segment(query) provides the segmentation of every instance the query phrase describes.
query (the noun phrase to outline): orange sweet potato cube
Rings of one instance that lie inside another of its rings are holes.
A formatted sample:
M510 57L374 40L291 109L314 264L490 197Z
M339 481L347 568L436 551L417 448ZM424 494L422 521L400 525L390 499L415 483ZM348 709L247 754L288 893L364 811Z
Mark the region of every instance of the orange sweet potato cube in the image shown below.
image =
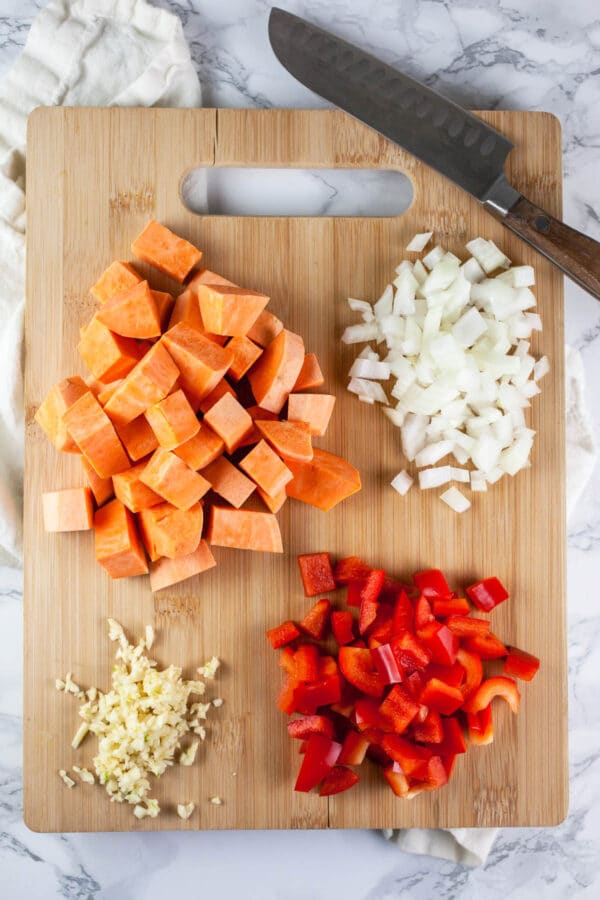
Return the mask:
M310 427L307 422L297 422L264 420L258 415L255 419L255 426L257 430L283 459L289 458L301 461L310 461L313 457L313 449L311 440Z
M155 434L161 447L168 450L173 450L192 438L200 429L200 424L183 391L179 389L147 410L145 415Z
M78 349L80 355L85 364L96 379L106 384L125 377L137 364L149 348L149 344L115 334L95 315L86 327L82 329Z
M189 555L175 559L162 558L151 564L150 579L151 590L155 592L180 582L195 575L200 574L215 566L216 562L205 540L201 540L196 550Z
M195 267L202 257L202 253L188 241L180 237L158 222L151 220L132 244L131 248L134 255L180 282L184 281L189 272Z
M292 480L293 474L265 441L261 439L258 444L239 462L240 468L260 487L271 496L275 496L283 491L287 483Z
M112 578L128 577L147 573L148 569L144 549L137 531L133 515L118 499L114 499L96 511L94 519L95 543L95 558L107 571Z
M164 399L171 391L180 374L172 358L161 342L157 342L148 352L119 386L105 406L105 410L114 422L120 425L131 422L152 406Z
M100 478L107 478L130 467L130 462L112 423L92 393L88 390L64 413L63 420L70 435L96 472Z
M258 346L246 336L234 337L227 343L227 348L233 355L233 361L230 366L228 374L237 382L246 374L262 354L262 349Z
M217 401L221 399L224 395L228 394L237 399L237 396L234 390L229 383L226 378L223 378L211 392L211 393L198 402L198 410L204 414L215 405Z
M60 382L53 387L40 406L35 415L35 419L45 432L54 445L63 452L79 453L79 449L69 434L66 425L63 420L64 413L83 395L88 392L88 388L80 376L73 376Z
M253 427L252 419L236 398L228 394L226 394L211 407L205 415L204 420L224 441L228 453L231 453L240 446L244 439L251 431Z
M174 452L179 457L191 468L196 471L203 469L220 456L225 451L225 445L222 439L211 430L204 422L195 436L176 448Z
M139 479L146 466L147 462L145 460L124 471L113 476L113 486L116 497L134 514L163 502L161 497Z
M155 302L159 317L161 331L166 330L174 305L174 298L170 293L156 290L152 290L153 297Z
M92 294L99 302L104 303L123 291L134 286L137 283L142 281L142 278L133 267L128 262L115 261L106 269L91 289Z
M271 513L275 514L280 510L287 500L287 495L285 488L275 496L271 496L261 488L257 486L257 492L259 496Z
M181 510L187 510L197 502L210 488L210 483L171 452L158 447L140 476L142 481L165 500Z
M263 552L271 552L282 553L283 549L280 530L276 517L272 514L246 510L230 509L214 506L211 508L207 538L208 542L219 546Z
M200 541L203 527L203 508L201 503L194 504L189 510L183 511L169 503L163 502L158 505L140 512L138 518L139 529L145 546L151 561L155 561L162 556L170 558L176 558L190 554L196 550Z
M88 484L92 492L96 505L101 506L108 500L114 498L114 493L112 477L104 478L100 478L86 458L82 455L80 458Z
M304 343L300 336L284 329L269 345L248 375L253 394L257 404L274 413L279 413L287 400L301 370L304 360Z
M103 406L108 402L116 390L120 385L124 379L119 379L115 381L94 392L100 404Z
M206 331L202 320L197 293L195 286L196 276L190 282L185 290L176 298L170 318L169 323L169 329L173 327L180 322L183 322L194 328L204 336L221 346L226 343L227 337L225 336L212 334Z
M116 430L131 460L135 462L152 453L158 446L158 441L155 434L144 415L143 414L126 424L117 424Z
M238 336L246 335L269 301L269 296L254 291L241 288L236 286L199 284L197 290L202 320L206 329L215 334Z
M184 322L180 322L166 332L161 340L179 369L181 386L188 394L201 400L213 391L225 374L233 360L233 356L226 348L222 348L204 336L196 329Z
M288 401L288 422L304 422L308 423L312 435L321 436L325 434L335 405L335 396L324 394L290 394Z
M138 339L147 339L159 337L161 333L161 321L154 294L147 281L142 281L107 300L96 314L97 319L107 326L113 333L126 337Z
M44 493L42 495L42 505L45 531L49 532L78 531L91 529L93 525L93 506L92 493L89 487L84 487Z
M323 385L324 381L324 377L317 358L314 353L307 353L305 357L303 365L297 380L293 388L293 392L299 392L305 390L310 390Z
M218 494L233 506L237 508L241 507L255 489L255 484L241 472L228 460L223 455L204 469L202 474L209 482L214 492Z
M283 329L283 323L279 318L265 308L260 314L252 326L247 333L247 337L260 346L266 348L277 336Z

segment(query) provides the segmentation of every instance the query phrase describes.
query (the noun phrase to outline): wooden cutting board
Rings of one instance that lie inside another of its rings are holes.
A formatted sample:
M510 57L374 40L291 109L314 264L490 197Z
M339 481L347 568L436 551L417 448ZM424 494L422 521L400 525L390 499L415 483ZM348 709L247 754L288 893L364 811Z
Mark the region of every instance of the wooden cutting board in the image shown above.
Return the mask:
M467 196L372 131L337 111L280 111L87 109L39 109L30 116L28 137L27 236L25 554L25 821L38 831L161 829L483 826L549 826L562 820L567 810L567 737L565 585L563 294L561 276L548 263L508 233ZM78 331L95 309L88 289L111 260L130 258L129 243L152 216L204 249L204 264L237 282L269 293L272 307L321 359L328 389L339 397L332 425L319 445L348 457L362 471L363 491L328 514L291 501L279 515L286 553L281 557L215 549L219 566L207 574L152 596L147 577L112 582L94 561L92 534L44 534L40 493L82 484L78 459L55 451L34 421L34 412L52 384L67 375L85 372L76 352ZM542 668L534 683L523 685L522 713L515 718L501 702L495 708L495 743L460 757L450 786L406 803L394 797L374 765L364 766L358 788L330 801L291 790L300 757L274 704L280 681L277 656L267 645L264 630L287 618L299 618L310 603L302 597L295 556L324 549L338 556L356 554L401 576L429 566L441 566L456 587L496 573L512 594L494 615L494 628L504 640L541 656ZM342 329L355 319L344 302L348 295L377 299L414 231L431 230L448 249L462 254L465 241L479 234L495 240L516 263L535 264L543 334L534 339L534 351L548 354L553 368L531 410L531 426L538 431L531 468L474 497L472 510L458 517L431 491L399 497L387 485L403 464L398 433L376 407L363 405L345 391L347 370L357 350L339 345ZM82 785L67 791L57 770L92 763L94 738L74 752L69 745L77 726L76 702L54 690L54 679L70 670L78 684L108 688L114 648L106 636L106 617L116 617L136 639L149 621L157 628L156 655L161 664L181 664L187 676L214 653L225 663L214 689L226 702L208 724L209 735L193 768L174 767L151 791L164 809L159 819L136 822L129 807L109 803L101 788ZM414 186L414 204L403 216L391 218L255 218L196 216L182 206L180 180L194 166L386 167L406 172ZM561 214L561 145L558 120L546 113L490 112L480 114L516 144L506 167L512 184L556 216ZM175 816L174 804L194 800L197 810L187 823ZM222 807L208 802L214 794L224 798Z

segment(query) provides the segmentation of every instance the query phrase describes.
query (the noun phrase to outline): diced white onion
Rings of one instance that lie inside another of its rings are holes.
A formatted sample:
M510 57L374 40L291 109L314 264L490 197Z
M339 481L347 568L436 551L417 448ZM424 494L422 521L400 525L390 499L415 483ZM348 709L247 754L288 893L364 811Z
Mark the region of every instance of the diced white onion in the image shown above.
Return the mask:
M348 298L348 305L351 311L360 313L367 312L372 313L372 307L370 303L366 301L353 298Z
M341 339L344 344L351 344L367 342L371 340L377 339L379 332L379 328L376 322L348 326L345 330Z
M470 502L456 487L451 487L442 494L440 495L440 499L456 512L461 513L467 511L471 506Z
M362 378L374 380L388 380L390 376L390 368L388 364L384 362L367 360L368 359L356 359L351 368L349 374L350 377Z
M471 490L479 492L487 491L487 483L486 478L484 474L478 470L472 470L470 473L470 480Z
M430 466L435 464L445 456L452 452L454 445L452 441L445 440L430 444L423 448L415 457L415 462L418 467Z
M423 265L430 271L434 268L434 266L442 260L446 251L442 246L436 245L422 260Z
M421 252L429 242L434 232L428 232L415 234L405 249L412 252Z
M420 470L418 474L420 489L430 489L438 487L451 481L452 479L452 468L449 466L441 466Z
M533 378L536 383L545 375L550 371L550 366L548 358L546 356L542 356L535 364L533 370Z
M387 397L383 388L378 382L368 380L360 378L352 378L348 386L349 391L357 394L361 397L372 398L370 402L380 402L387 405L388 401Z
M401 410L396 409L389 407L384 407L383 410L384 413L396 427L400 427L404 424L405 418L405 413Z
M379 320L385 316L391 315L394 297L394 293L392 285L387 285L383 293L377 302L373 305L373 310L375 317Z
M406 494L414 483L413 479L404 469L401 472L397 474L391 482L391 486L402 496Z

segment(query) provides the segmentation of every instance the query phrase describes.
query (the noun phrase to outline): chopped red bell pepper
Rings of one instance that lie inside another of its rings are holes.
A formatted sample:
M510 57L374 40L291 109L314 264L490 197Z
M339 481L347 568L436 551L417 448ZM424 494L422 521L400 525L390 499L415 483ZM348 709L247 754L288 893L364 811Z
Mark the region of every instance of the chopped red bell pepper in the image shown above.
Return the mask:
M324 553L304 554L297 557L300 573L304 588L305 597L312 597L322 593L327 593L336 589L336 585L331 564L330 553Z
M504 644L491 632L487 632L464 640L464 647L470 652L477 654L483 660L490 660L500 658L507 656L508 651Z
M371 743L367 752L367 757L375 763L383 767L384 766L391 764L392 760L384 750L380 744Z
M359 634L364 635L372 624L373 624L377 616L379 604L377 599L373 599L363 596L361 600L359 619Z
M457 661L451 665L443 665L431 663L423 673L424 680L429 680L432 678L436 678L453 687L462 687L462 683L465 676L465 671L462 665Z
M425 786L429 789L433 789L438 788L448 783L448 777L446 769L439 755L433 755L428 761L425 776L420 779Z
M453 615L468 615L470 608L468 601L464 598L458 598L444 599L434 598L432 602L433 612L436 617L445 617Z
M307 740L302 740L299 746L298 752L301 756L302 755L306 752Z
M404 590L398 594L395 604L392 621L392 629L393 635L397 635L405 631L412 631L414 620L414 613L413 606Z
M414 723L420 723L424 722L428 715L429 711L428 707L422 704L419 704L419 710L415 718ZM412 691L411 694L412 697Z
M306 749L294 789L300 792L308 792L318 785L329 773L335 765L341 751L342 745L320 734L312 733L308 739Z
M373 602L378 600L385 580L385 571L382 569L372 569L364 582L361 594L361 600L367 600Z
M298 685L294 678L293 678L288 675L285 679L280 691L277 701L277 706L279 710L289 715L296 711L295 694Z
M414 740L423 743L430 743L434 744L441 743L444 737L444 732L440 715L436 710L429 710L426 717L422 723L414 724L412 730L412 736Z
M386 575L380 597L387 602L394 603L399 593L408 590L412 590L412 586L408 586L394 578Z
M371 650L345 646L339 649L338 659L341 671L348 682L368 696L378 697L382 695L385 687L385 682L377 670L372 658Z
M398 763L404 775L411 778L423 778L427 772L427 764L433 755L429 749L415 744L397 735L386 735L382 742L382 749L391 759Z
M452 593L443 573L438 569L432 569L416 573L413 580L423 595L429 598L437 597L446 599L450 597Z
M366 564L359 557L348 557L337 562L334 569L334 579L338 585L348 584L352 582L366 579L371 571L371 567Z
M457 756L456 754L441 755L442 762L446 771L447 777L449 782L452 775L454 769Z
M331 625L334 636L339 645L344 645L349 643L355 639L354 628L354 620L351 611L335 611L331 613Z
M365 582L363 581L353 581L348 584L347 589L347 595L346 602L348 607L360 607L363 587Z
M439 622L433 621L426 625L417 632L419 640L430 652L432 661L441 665L450 666L454 664L459 645L458 639L447 626Z
M300 631L292 621L287 621L271 629L266 632L267 637L274 649L282 647L300 636Z
M480 657L476 654L470 652L463 648L460 648L457 654L457 661L463 668L465 675L465 680L460 686L461 691L465 700L469 698L480 685L483 677L483 669Z
M459 688L453 687L436 678L433 678L425 684L420 696L420 702L428 707L448 716L451 715L462 706L464 698Z
M423 628L429 623L435 621L435 618L432 611L431 605L424 595L420 595L417 600L415 606L414 626L417 631Z
M514 680L505 676L495 676L485 680L469 700L465 703L463 708L466 713L478 713L488 706L495 697L500 697L507 702L513 713L517 713L519 708L520 700L520 693Z
M491 703L477 713L467 713L467 723L469 739L472 744L479 746L486 745L493 742L494 733Z
M408 794L409 788L409 783L401 768L400 764L396 762L392 762L383 769L383 774L394 794L399 797L404 797Z
M315 684L297 684L293 697L294 707L293 711L306 715L313 715L318 708L339 702L341 698L341 684L339 674L324 677Z
M402 672L392 648L388 642L370 650L376 667L379 673L385 681L386 684L392 684L402 682L403 678Z
M299 646L294 655L295 676L298 682L309 682L313 683L317 681L319 677L319 652L317 647L313 644L303 644Z
M450 615L445 622L446 626L458 637L474 637L489 632L490 628L489 621L474 617L459 615Z
M408 673L417 670L423 671L431 661L431 654L415 636L409 632L405 632L397 637L393 638L390 644L398 662L402 670Z
M405 681L405 685L414 699L419 699L424 683L423 677L417 670L409 675L408 676Z
M391 731L391 726L390 722L380 711L378 701L367 697L362 697L356 700L354 715L358 730L363 733L368 729L376 729L380 731Z
M506 675L512 675L522 680L529 681L533 679L540 667L540 660L536 657L521 650L515 647L510 647L508 655L503 666L502 673Z
M368 740L361 734L355 731L351 730L346 733L338 761L340 764L355 765L360 765L363 761L369 746Z
M440 743L428 745L429 749L433 752L442 756L446 754L464 754L467 750L467 744L464 736L463 729L457 718L452 716L442 718L443 739Z
M374 639L380 644L385 644L389 643L393 636L392 621L388 614L387 604L380 603L378 613L374 623L370 628L368 633L370 638Z
M490 577L482 580L466 588L466 592L469 597L475 606L482 611L489 612L510 596L498 578L494 577Z
M339 668L337 662L333 656L325 655L319 657L319 667L318 672L320 680L321 679L339 674Z
M391 690L379 708L381 715L388 719L391 724L391 730L396 734L402 734L408 727L420 710L420 705L410 695L402 685L396 684Z
M321 734L331 739L334 734L334 730L332 721L324 715L310 715L288 722L287 728L290 737L297 739L304 740L314 733Z
M324 598L316 602L299 624L300 629L305 633L317 640L323 640L327 629L331 607L331 603L328 599Z
M365 641L364 640L360 638L356 640L345 646L349 646L352 648L366 649L367 645Z
M295 652L293 648L289 646L286 646L281 649L278 665L290 676L295 678L296 668L294 660L295 656Z
M359 780L359 775L352 770L344 766L336 765L324 779L319 790L319 796L323 797L338 794L352 788Z

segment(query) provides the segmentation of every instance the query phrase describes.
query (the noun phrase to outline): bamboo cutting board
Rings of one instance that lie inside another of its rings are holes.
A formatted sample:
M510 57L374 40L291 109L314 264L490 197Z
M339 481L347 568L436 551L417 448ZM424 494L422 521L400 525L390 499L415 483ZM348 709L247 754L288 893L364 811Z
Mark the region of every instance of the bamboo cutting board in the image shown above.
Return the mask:
M482 826L546 826L560 822L567 812L567 710L566 691L563 340L562 277L548 263L508 233L467 196L372 131L338 112L97 109L39 109L30 117L28 139L28 239L26 340L25 611L25 820L38 831L161 829ZM281 558L215 548L218 567L207 574L152 596L147 577L112 582L94 561L92 534L44 534L40 493L82 484L78 459L57 453L32 419L39 403L56 380L84 371L76 353L78 330L95 308L87 289L113 259L130 259L129 243L153 216L203 249L203 263L234 281L271 294L271 307L319 358L327 378L324 389L339 397L331 426L319 445L345 456L361 470L364 490L327 515L297 502L288 503L279 516L286 552ZM522 712L514 718L501 702L495 709L495 743L460 757L450 786L406 803L394 797L375 766L365 765L358 788L330 800L292 792L300 757L274 704L280 681L277 657L265 641L264 630L287 618L299 618L310 603L302 597L295 556L322 549L338 556L356 554L401 576L432 565L442 567L456 587L496 573L512 595L493 615L494 629L505 640L542 657L537 680L523 686ZM458 517L431 491L399 497L387 484L403 465L398 434L378 409L360 403L345 391L346 373L357 350L339 345L342 329L355 319L344 302L348 295L375 300L391 276L410 235L429 229L451 250L462 254L465 241L479 234L494 239L516 263L534 263L544 332L534 340L534 350L548 354L552 366L530 415L537 435L531 468L474 497L472 510ZM106 617L115 617L136 640L146 623L154 623L158 637L153 651L161 664L181 664L187 677L213 653L225 662L214 690L226 703L208 724L209 736L192 768L174 767L151 791L164 809L158 820L135 821L130 807L109 803L102 788L80 785L70 791L59 781L58 769L90 764L96 741L89 737L76 752L69 745L77 726L76 701L54 690L54 679L70 670L78 684L108 688L114 648L106 636ZM403 170L414 184L414 205L401 217L378 219L198 217L180 202L180 180L191 167L214 166L372 167ZM561 212L561 132L556 119L544 113L498 112L480 114L516 143L508 163L509 181L556 216ZM175 815L175 803L194 800L197 812L185 823ZM225 800L221 807L208 802L216 794Z

